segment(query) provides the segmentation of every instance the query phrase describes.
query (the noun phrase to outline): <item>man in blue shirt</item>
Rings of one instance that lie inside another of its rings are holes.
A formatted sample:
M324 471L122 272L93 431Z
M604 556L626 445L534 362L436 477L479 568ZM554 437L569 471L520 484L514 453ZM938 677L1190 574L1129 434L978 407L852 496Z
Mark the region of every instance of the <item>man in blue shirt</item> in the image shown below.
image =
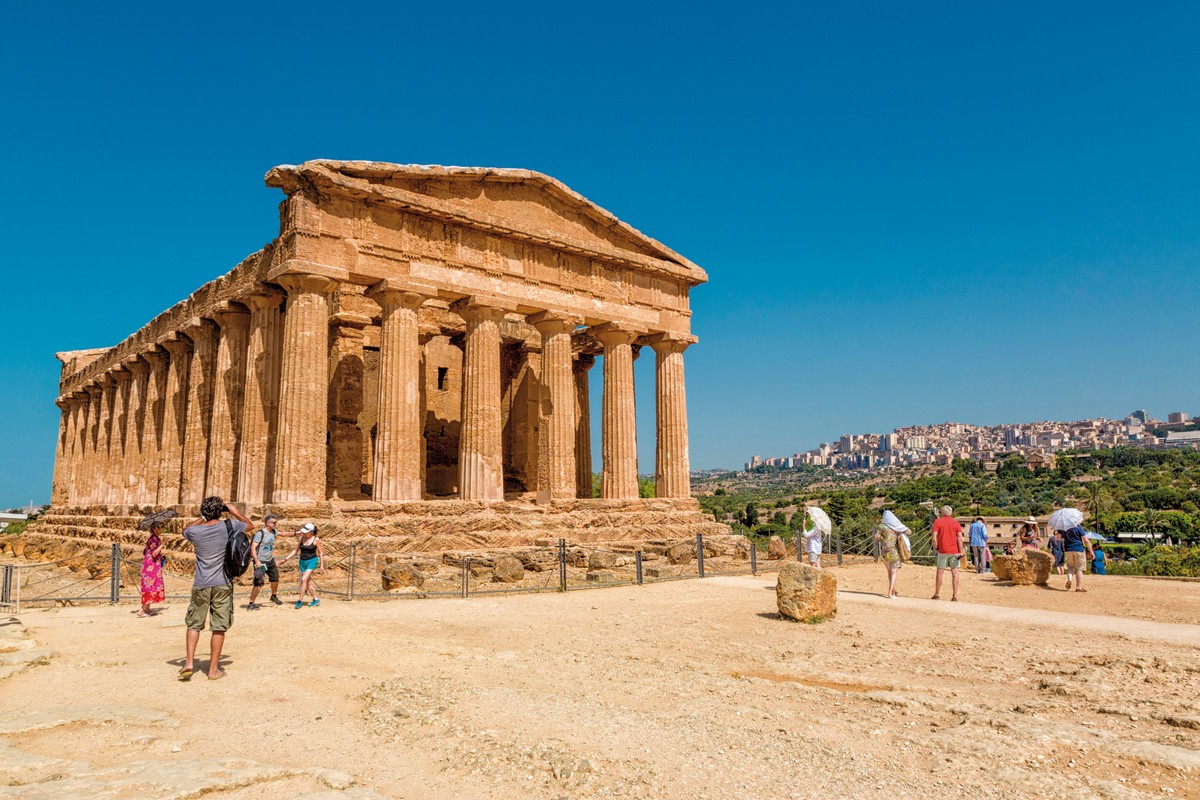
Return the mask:
M990 568L986 556L986 552L988 544L988 535L986 526L981 517L976 517L969 527L969 538L975 569L978 574L990 572Z
M1076 592L1086 592L1082 584L1082 577L1084 572L1086 560L1090 560L1094 554L1090 539L1087 538L1086 532L1080 525L1062 532L1064 541L1065 561L1067 572L1066 590L1071 590L1073 579Z

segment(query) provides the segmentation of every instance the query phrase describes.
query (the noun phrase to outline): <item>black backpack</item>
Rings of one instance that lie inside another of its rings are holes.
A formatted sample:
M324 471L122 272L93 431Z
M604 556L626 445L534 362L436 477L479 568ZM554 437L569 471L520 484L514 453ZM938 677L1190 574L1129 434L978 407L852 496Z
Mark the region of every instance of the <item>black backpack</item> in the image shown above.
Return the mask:
M225 523L228 533L228 537L223 568L226 579L230 582L244 574L252 560L252 548L249 537L242 533L236 533L230 521L226 518Z

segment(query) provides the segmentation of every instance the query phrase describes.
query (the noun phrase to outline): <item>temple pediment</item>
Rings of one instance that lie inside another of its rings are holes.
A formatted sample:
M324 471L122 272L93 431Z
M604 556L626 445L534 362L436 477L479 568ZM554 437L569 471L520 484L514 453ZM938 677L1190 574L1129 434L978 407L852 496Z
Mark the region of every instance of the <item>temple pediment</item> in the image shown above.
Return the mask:
M530 170L390 164L377 162L314 160L296 166L286 165L273 168L266 176L267 184L291 194L304 193L320 205L323 198L348 198L389 206L519 240L541 242L573 252L671 272L692 286L707 281L706 273L698 266L550 177Z

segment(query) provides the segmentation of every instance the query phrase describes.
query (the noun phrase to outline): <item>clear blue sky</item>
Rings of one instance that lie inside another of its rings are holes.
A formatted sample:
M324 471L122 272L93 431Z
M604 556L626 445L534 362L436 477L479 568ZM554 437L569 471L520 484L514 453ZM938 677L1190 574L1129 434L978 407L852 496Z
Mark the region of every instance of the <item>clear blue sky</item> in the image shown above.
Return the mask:
M711 282L693 292L694 327L702 342L686 354L693 466L737 466L753 453L790 454L841 434L948 420L982 423L1199 409L1200 123L1200 7L1193 3L817 4L599 4L578 12L571 4L290 4L6 4L0 14L0 72L3 76L3 325L0 331L0 506L48 499L56 423L57 351L112 344L273 238L280 192L263 187L262 176L272 165L322 158L533 168L551 175L708 269ZM638 360L641 470L653 470L653 358Z

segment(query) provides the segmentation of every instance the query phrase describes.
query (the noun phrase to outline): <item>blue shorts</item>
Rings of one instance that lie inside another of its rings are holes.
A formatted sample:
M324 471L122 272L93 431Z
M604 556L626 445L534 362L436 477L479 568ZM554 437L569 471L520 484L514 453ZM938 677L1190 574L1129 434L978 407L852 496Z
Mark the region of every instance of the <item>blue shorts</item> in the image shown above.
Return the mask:
M319 564L319 558L314 558L310 559L299 559L299 569L301 573L315 571Z

